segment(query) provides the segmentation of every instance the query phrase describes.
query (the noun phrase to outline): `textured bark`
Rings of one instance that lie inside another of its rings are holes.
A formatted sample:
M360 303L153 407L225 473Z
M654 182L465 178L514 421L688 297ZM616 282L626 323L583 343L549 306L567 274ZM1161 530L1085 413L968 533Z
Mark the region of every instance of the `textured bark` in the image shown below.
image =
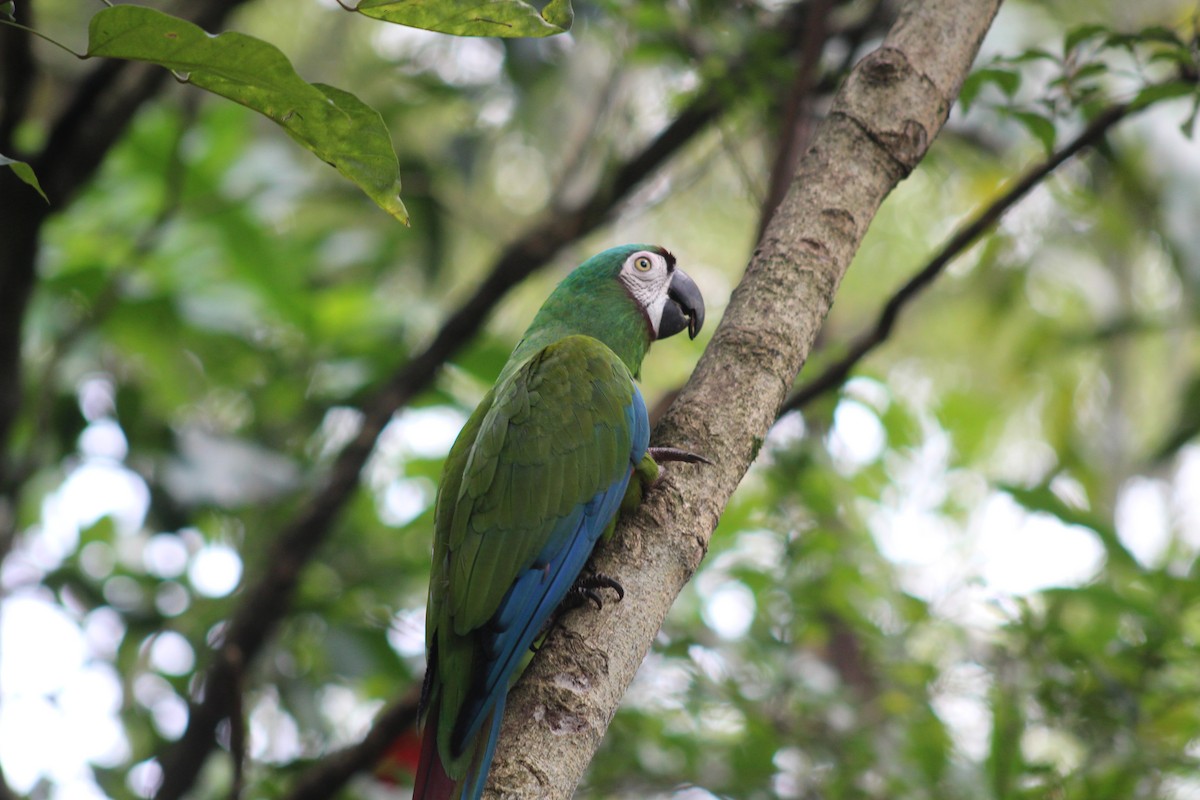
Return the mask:
M597 568L619 579L627 592L623 602L607 604L602 612L581 609L567 614L512 692L486 797L568 798L572 794L677 594L698 567L721 512L754 458L808 353L848 266L882 200L921 159L943 124L997 9L1000 0L912 0L879 48L861 61L848 78L799 165L788 194L767 229L698 368L657 429L656 442L694 450L717 462L710 466L671 465L637 513L623 522L613 543L597 554Z

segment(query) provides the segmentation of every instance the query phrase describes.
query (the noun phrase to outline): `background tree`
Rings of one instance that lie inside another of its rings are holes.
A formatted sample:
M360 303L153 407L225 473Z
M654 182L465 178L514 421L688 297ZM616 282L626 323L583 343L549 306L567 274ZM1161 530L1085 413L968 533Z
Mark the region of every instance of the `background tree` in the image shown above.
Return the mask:
M173 82L161 67L117 61L79 62L11 27L0 30L0 153L31 164L50 205L9 169L0 169L0 442L4 442L0 756L11 794L149 796L389 794L370 771L387 742L411 722L411 688L419 676L432 490L444 450L552 281L581 257L616 241L653 239L677 250L719 311L847 68L876 48L898 11L887 3L579 5L571 35L532 40L459 39L384 25L322 5L257 0L180 5L209 31L229 25L278 45L304 77L350 90L379 111L399 154L410 231L251 112ZM1184 795L1195 790L1197 598L1190 579L1200 534L1196 327L1195 43L1189 5L1009 4L1002 12L947 131L876 217L806 371L816 382L757 446L758 460L723 515L703 568L678 601L585 778L584 797L712 792L732 796L1060 795ZM896 294L962 218L979 213L975 234L995 222L1006 177L1029 169L1031 196L897 323L895 313L973 240L959 235L913 286ZM80 48L92 9L44 0L14 7L16 21ZM691 369L677 352L646 363L647 394L673 391ZM1050 179L1045 167L1099 145Z

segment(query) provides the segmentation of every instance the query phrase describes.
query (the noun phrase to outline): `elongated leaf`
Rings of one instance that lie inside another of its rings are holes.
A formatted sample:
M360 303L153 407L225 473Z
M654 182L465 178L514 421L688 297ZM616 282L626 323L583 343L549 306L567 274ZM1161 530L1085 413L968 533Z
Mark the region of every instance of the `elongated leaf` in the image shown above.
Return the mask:
M1112 33L1111 29L1105 25L1095 24L1086 24L1074 28L1069 31L1064 38L1063 53L1069 53L1083 42L1091 39L1107 35Z
M460 36L489 36L510 38L543 37L566 32L571 27L573 16L570 0L551 0L539 12L535 6L521 0L361 0L354 10L369 17L393 23Z
M959 95L959 101L962 105L964 111L968 110L980 90L987 84L995 84L1007 97L1011 98L1020 86L1021 78L1020 73L992 67L986 67L974 71L966 78Z
M1042 48L1032 48L1016 55L997 58L995 63L1014 64L1019 64L1042 60L1049 61L1053 63L1061 63L1062 59L1058 56Z
M1053 153L1057 133L1053 121L1039 114L1025 111L1009 111L1004 111L1022 124L1027 130L1041 142L1047 154Z
M267 42L233 31L213 36L189 22L152 9L122 4L98 12L90 21L88 55L152 62L176 71L183 80L256 110L281 125L290 136L354 182L383 209L407 224L407 213L399 197L400 184L399 165L380 114L347 92L302 80L282 52Z
M1135 108L1141 108L1165 100L1197 94L1198 90L1195 84L1185 81L1171 81L1164 83L1151 85L1141 90L1130 104Z
M39 182L32 168L25 162L9 158L0 153L0 166L8 166L20 180L32 187L49 204L48 198L40 186Z
M1158 42L1175 45L1182 47L1186 47L1188 43L1182 40L1177 32L1165 26L1159 25L1155 25L1141 29L1136 36L1143 41L1148 41Z

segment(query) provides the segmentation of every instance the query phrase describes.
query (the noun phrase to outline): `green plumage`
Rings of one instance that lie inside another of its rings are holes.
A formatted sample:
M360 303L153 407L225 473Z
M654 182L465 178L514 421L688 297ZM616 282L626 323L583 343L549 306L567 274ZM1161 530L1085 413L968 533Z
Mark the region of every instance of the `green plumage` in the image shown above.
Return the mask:
M599 535L611 533L627 484L634 504L657 470L646 452L649 430L645 407L633 381L653 338L674 279L691 280L674 272L674 258L658 247L631 245L599 253L570 274L547 299L507 362L496 383L470 417L448 455L435 507L435 534L427 616L427 648L430 660L423 706L429 720L417 787L419 797L479 797L497 732L490 724L502 706L509 678L538 630L579 573ZM682 317L675 313L671 332L679 331ZM630 481L636 463L639 479Z
M452 754L451 735L459 712L477 676L477 644L471 634L487 622L516 578L545 546L552 525L618 479L627 468L632 436L623 410L631 404L633 379L651 342L646 320L615 279L615 270L579 270L568 276L544 304L506 364L497 383L472 414L447 458L435 513L434 559L428 606L428 649L437 647L441 710L437 735L440 752ZM471 755L468 750L444 765L451 777L465 769Z
M517 574L527 568L546 543L545 532L549 522L566 516L573 508L616 480L627 467L630 437L623 410L631 402L632 384L628 369L608 349L591 337L570 336L536 353L502 383L489 407L475 410L482 417L474 448L465 458L457 501L443 516L451 520L448 530L438 529L438 540L445 533L449 550L455 552L454 568L445 577L447 613L456 635L465 635L487 622ZM588 375L588 382L573 378Z

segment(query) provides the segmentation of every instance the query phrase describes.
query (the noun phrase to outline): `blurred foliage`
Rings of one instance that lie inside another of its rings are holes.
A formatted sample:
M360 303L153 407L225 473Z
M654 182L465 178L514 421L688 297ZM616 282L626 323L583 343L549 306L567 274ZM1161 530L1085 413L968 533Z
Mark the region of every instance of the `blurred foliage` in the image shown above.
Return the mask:
M97 13L89 23L87 56L147 61L170 69L177 79L221 95L264 114L284 128L293 138L358 185L384 209L405 223L408 215L398 197L400 185L396 157L387 131L378 113L348 92L323 84L310 84L300 79L284 55L269 43L234 31L214 36L194 24L157 10L133 5L110 6Z
M579 797L1000 798L1196 797L1200 754L1200 445L1200 151L1195 140L1195 6L1169 0L1141 4L1014 0L1003 7L960 108L923 164L884 205L844 283L805 376L832 361L963 217L1110 102L1151 104L1094 152L1062 168L953 265L841 391L779 421L721 521L706 563L679 600L593 764ZM268 545L355 432L360 401L427 342L505 244L541 217L573 204L659 130L779 13L777 4L577 2L571 34L538 40L461 39L375 23L319 2L254 0L231 26L280 47L301 75L347 88L379 112L397 148L412 228L402 228L350 185L242 107L174 85L141 113L84 194L48 224L24 345L24 406L9 448L23 480L9 492L21 536L5 563L0 763L11 786L33 797L147 796L155 780L154 756L181 732L207 645L240 599L237 578L260 573ZM605 225L512 292L479 335L385 431L333 538L305 570L293 610L245 683L250 738L247 797L282 796L303 767L362 736L376 710L420 681L432 507L442 456L553 282L591 252L622 241L656 241L672 248L703 288L716 320L749 255L794 63L750 60L754 79L723 117L650 180ZM886 28L889 9L850 1L834 5L818 89L825 94ZM655 348L642 371L650 403L685 380L708 335ZM47 48L45 87L18 140L39 143L55 101L85 69ZM39 28L70 42L92 11L52 0L36 4ZM193 796L225 797L233 768L218 752ZM362 774L345 797L404 797L406 790ZM31 734L37 714L54 718L65 745Z

